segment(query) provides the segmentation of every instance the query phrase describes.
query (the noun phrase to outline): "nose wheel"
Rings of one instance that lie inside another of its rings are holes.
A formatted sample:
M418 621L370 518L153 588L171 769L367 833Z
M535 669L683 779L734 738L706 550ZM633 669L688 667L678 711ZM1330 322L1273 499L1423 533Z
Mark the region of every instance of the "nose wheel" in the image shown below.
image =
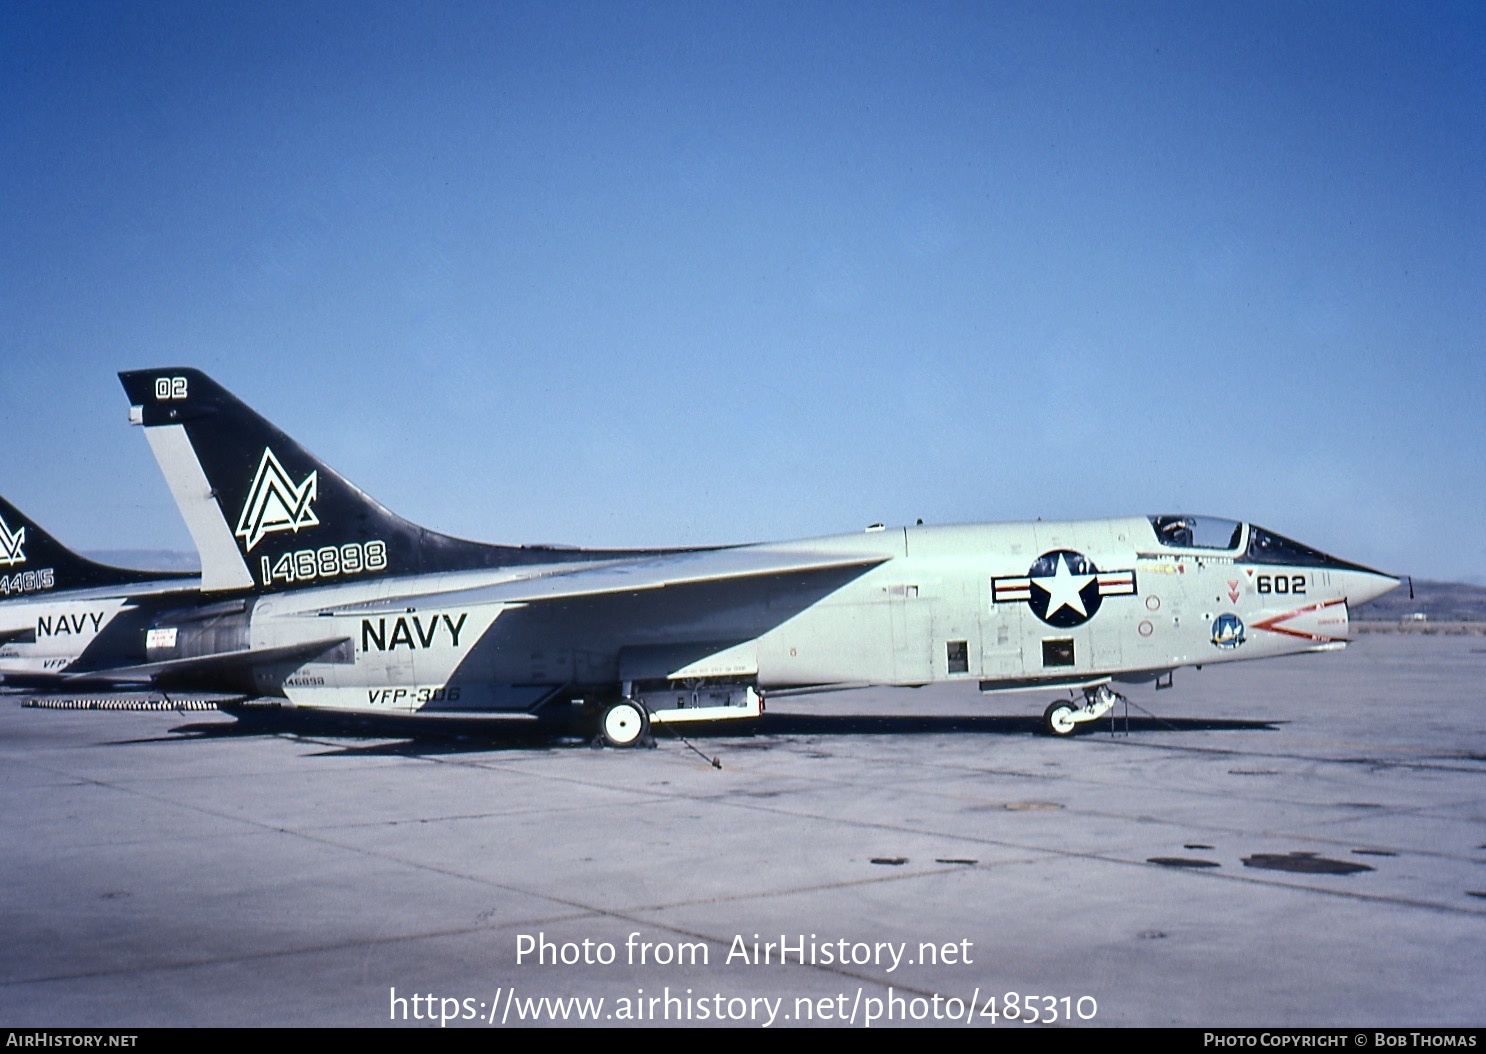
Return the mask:
M1072 735L1080 725L1096 720L1110 710L1117 703L1125 699L1105 684L1083 689L1084 704L1077 707L1072 701L1056 701L1046 709L1043 716L1044 729L1047 734L1057 737L1066 737Z
M1074 707L1069 703L1060 701L1052 704L1045 711L1043 717L1045 731L1049 734L1055 736L1069 736L1075 731L1077 724L1074 720Z

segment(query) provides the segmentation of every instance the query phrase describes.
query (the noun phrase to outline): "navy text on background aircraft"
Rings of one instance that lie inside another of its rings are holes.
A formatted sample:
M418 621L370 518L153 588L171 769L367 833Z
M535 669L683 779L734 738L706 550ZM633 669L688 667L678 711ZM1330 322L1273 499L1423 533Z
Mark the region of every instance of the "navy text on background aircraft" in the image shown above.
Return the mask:
M113 683L113 672L122 667L136 667L147 662L147 635L150 626L165 612L185 605L195 609L199 596L196 573L129 570L95 562L68 549L4 499L0 497L0 684L8 688L47 688L60 686L65 676L73 689L83 686L89 673L104 673L106 683Z
M1159 680L1178 667L1341 647L1347 637L1349 608L1397 585L1391 576L1334 558L1247 523L1185 516L883 529L798 542L667 550L599 550L482 544L431 532L390 513L200 371L169 368L121 373L134 423L142 425L201 555L203 606L168 614L147 627L147 676L157 685L275 698L291 706L360 713L533 714L579 700L593 709L606 740L624 746L645 736L650 723L756 716L764 691L959 681L985 691L1036 688L1073 690L1044 714L1048 730L1061 735L1105 712L1118 698L1110 683Z

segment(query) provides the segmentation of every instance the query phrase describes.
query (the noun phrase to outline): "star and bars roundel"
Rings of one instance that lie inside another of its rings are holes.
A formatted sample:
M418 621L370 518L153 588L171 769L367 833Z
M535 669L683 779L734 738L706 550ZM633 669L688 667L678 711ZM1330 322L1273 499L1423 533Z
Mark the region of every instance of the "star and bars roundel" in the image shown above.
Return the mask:
M1033 563L1026 576L992 578L992 603L1026 602L1034 614L1046 624L1060 628L1071 628L1085 623L1097 613L1105 596L1136 595L1135 570L1101 572L1089 558L1073 550L1059 549L1042 554Z

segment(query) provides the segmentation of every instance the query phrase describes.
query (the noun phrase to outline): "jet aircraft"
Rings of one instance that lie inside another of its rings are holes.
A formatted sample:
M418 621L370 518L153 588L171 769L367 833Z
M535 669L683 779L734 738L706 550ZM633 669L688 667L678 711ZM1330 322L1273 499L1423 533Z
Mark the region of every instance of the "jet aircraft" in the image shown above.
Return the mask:
M115 671L147 662L147 628L166 611L182 605L195 606L199 598L196 573L133 570L94 562L70 550L4 499L0 497L0 684L7 688L47 689L61 686L64 679L73 691L91 684L89 674L101 674L106 685L118 684Z
M1106 712L1120 699L1112 684L1159 681L1179 667L1338 648L1347 640L1349 609L1398 585L1392 576L1332 557L1249 523L1174 514L1073 522L899 527L795 542L678 549L582 549L478 543L428 531L389 512L203 373L174 367L120 373L134 423L142 426L202 558L201 601L159 612L143 630L146 661L113 675L180 689L237 692L290 706L361 714L538 715L583 702L610 745L631 746L655 724L757 716L766 692L956 681L982 690L1055 689L1065 692L1043 714L1047 731L1063 736Z

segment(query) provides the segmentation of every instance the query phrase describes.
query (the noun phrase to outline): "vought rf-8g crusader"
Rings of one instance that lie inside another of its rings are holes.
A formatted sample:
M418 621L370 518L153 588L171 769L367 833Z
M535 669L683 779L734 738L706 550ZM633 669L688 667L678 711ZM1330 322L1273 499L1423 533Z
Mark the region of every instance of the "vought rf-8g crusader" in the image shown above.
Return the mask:
M882 529L797 542L681 549L599 550L481 544L431 532L390 513L198 370L167 368L122 373L134 423L142 425L198 548L202 564L201 601L159 614L144 628L147 661L111 674L160 686L273 698L291 706L357 713L537 715L582 700L611 745L633 745L656 723L756 716L767 691L958 681L985 691L1042 688L1064 691L1044 715L1048 731L1062 736L1107 711L1118 698L1112 683L1158 680L1178 667L1341 647L1347 637L1349 608L1396 586L1391 576L1340 560L1250 524L1188 516Z
M90 670L111 675L114 670L147 663L146 643L149 626L165 612L195 606L200 596L195 572L138 571L94 562L70 550L4 499L0 497L0 686L10 689L55 687L65 675L73 688L83 683Z

